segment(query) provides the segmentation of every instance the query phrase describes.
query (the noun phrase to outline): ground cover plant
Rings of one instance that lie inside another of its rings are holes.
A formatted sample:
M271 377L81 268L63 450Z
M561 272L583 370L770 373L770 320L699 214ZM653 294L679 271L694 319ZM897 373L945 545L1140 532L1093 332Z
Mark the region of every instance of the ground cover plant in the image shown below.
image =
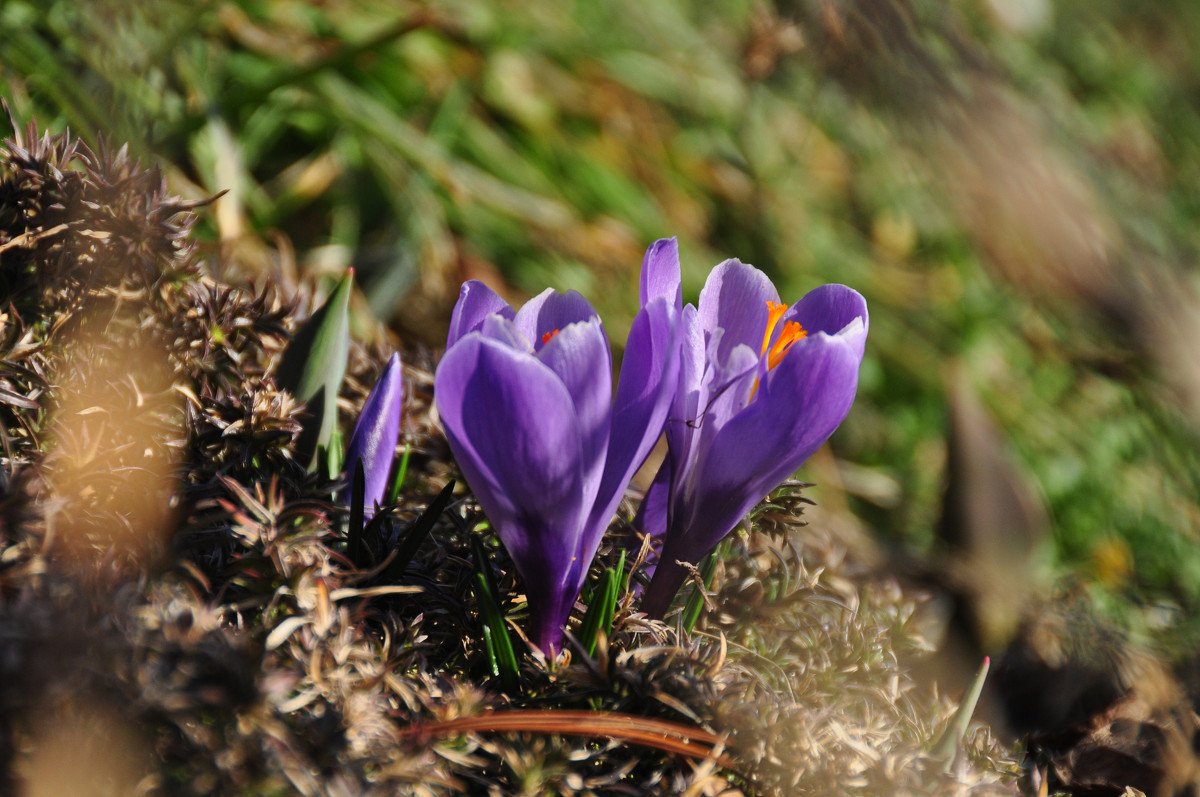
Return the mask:
M448 501L456 468L431 416L429 356L411 351L403 380L396 356L352 342L343 319L347 276L287 342L300 314L286 284L241 287L213 279L188 237L197 207L166 194L160 173L142 170L121 151L92 151L66 136L40 136L31 124L7 142L4 181L6 289L4 426L7 440L3 569L5 788L26 793L396 793L616 791L624 793L892 789L1010 794L1016 764L984 728L949 727L954 704L916 686L902 658L927 644L912 622L914 603L886 579L855 586L826 584L818 568L839 549L794 537L805 499L788 484L721 560L706 616L667 624L645 617L629 584L642 562L625 565L634 535L627 511L614 536L595 541L604 589L593 577L582 617L571 592L548 637L537 622L537 573L523 573L481 525L482 515L470 495ZM325 429L324 403L303 405L275 382L299 345L309 349L298 382L328 385L324 375L338 371L338 406L358 421L348 449L357 474L349 486L341 477L336 433L309 452L306 429ZM405 454L392 499L377 501L376 463L392 465L398 424L377 422L384 407L404 425ZM366 469L376 426L390 456L371 465L373 519L365 522Z
M985 653L993 663L978 713L1016 747L999 748L973 730L949 777L968 785L1016 776L1007 754L1024 756L1020 788L1119 795L1126 785L1169 794L1196 778L1189 746L1200 578L1195 340L1196 14L1190 3L845 2L564 4L311 2L9 2L0 7L0 72L20 139L7 149L0 283L4 290L4 539L5 739L13 778L59 769L17 751L97 748L104 734L69 736L73 711L106 726L115 747L143 752L123 773L166 790L239 793L438 787L521 792L725 778L745 787L881 793L948 787L929 757ZM639 303L638 269L647 243L674 234L682 251L681 303L696 302L712 266L735 255L765 271L786 301L832 281L861 291L872 313L854 411L798 475L818 486L777 492L686 583L664 626L639 618L635 503L621 502L567 623L571 667L553 672L515 632L530 629L523 583L450 455L433 408L433 378L461 283L482 278L515 308L547 288L578 290L594 304L620 362ZM507 716L532 732L469 726L484 709L617 711L717 731L783 721L782 754L740 730L725 762L701 765L618 735L657 731L610 727L619 744L560 735L561 717ZM304 380L284 351L341 283L351 344ZM32 118L75 139L45 142L24 124ZM374 408L400 402L404 420L393 433ZM378 465L395 433L395 470ZM711 584L708 602L692 597L697 578ZM736 701L773 706L749 718Z

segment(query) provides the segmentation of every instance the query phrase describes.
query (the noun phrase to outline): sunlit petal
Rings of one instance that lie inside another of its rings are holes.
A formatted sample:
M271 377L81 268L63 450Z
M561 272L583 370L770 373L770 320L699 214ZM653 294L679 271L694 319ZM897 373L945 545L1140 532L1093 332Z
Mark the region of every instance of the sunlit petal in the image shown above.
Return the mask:
M723 362L737 345L748 345L756 352L760 350L763 334L767 321L767 302L779 302L778 292L764 273L753 267L732 258L719 264L710 275L701 294L698 308L701 327L710 334L717 329L724 330L719 349L716 353L716 362Z
M551 289L547 289L529 301L518 310L514 319L518 330L538 348L559 331L572 323L598 318L598 314L586 299L575 291L560 293Z
M475 279L464 283L460 289L459 298L453 310L447 342L447 348L452 347L460 339L471 332L477 331L489 315L498 314L509 319L514 318L515 312L504 300L485 284Z
M682 309L681 272L678 245L676 238L659 239L647 249L643 262L640 280L640 304L643 308L652 300L661 296L666 298L676 310Z

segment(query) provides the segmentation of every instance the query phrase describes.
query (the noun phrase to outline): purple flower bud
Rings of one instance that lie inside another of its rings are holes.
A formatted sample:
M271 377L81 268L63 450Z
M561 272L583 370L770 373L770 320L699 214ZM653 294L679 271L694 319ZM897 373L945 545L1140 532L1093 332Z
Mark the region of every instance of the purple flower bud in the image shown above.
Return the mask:
M681 313L681 371L667 429L669 454L646 496L638 519L645 531L663 537L663 550L641 607L651 616L662 617L686 574L676 561L697 562L723 539L757 502L791 475L838 427L853 405L868 326L866 302L854 289L834 284L818 287L791 306L780 303L777 291L764 273L736 260L726 260L712 271L700 296L699 308L674 300ZM678 248L673 238L654 243L643 262L642 297L669 295L679 282Z
M346 450L344 469L347 479L353 476L355 462L361 459L363 464L365 493L365 517L373 515L375 506L383 502L388 486L388 479L399 437L403 400L402 365L398 354L393 354L383 372L365 402Z
M676 306L665 297L645 302L632 327L614 400L608 339L594 308L578 293L547 290L515 311L481 282L464 283L454 312L446 351L434 378L438 411L457 462L524 581L531 615L530 639L550 656L560 647L562 631L585 580L589 565L630 479L661 434L679 374Z

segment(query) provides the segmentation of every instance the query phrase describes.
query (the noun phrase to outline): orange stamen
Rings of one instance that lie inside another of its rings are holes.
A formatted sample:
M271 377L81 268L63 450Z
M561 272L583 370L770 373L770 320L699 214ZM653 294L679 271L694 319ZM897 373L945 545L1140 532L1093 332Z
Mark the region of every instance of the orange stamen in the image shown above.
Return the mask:
M778 323L787 312L789 305L768 301L768 319L766 327L760 356L767 358L768 370L775 368L783 358L789 349L798 341L806 337L807 333L799 322L793 321L787 321L773 345L771 343L771 337ZM750 396L752 398L757 393L758 381L756 377Z
M542 341L543 345L547 344L551 339L559 333L560 329L555 329L551 331L544 333L542 337Z
M771 345L771 336L778 323L787 312L789 305L768 301L768 320L764 334L761 355L767 357L768 369L775 368L793 344L807 335L801 324L795 321L786 322L775 343Z
M775 327L778 322L786 312L788 308L786 304L767 301L768 311L768 319L764 334L761 353L766 354L772 333Z
M788 321L785 325L774 345L771 347L768 362L768 369L776 367L786 353L795 342L806 337L806 332L798 322Z

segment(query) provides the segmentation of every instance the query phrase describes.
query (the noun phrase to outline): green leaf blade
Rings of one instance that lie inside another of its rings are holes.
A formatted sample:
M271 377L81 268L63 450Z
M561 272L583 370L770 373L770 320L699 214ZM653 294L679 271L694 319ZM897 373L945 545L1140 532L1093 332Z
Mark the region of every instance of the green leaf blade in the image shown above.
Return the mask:
M351 268L338 283L328 299L298 330L285 350L276 373L277 384L290 392L300 401L308 402L323 389L324 397L319 417L314 417L308 422L317 428L313 453L298 452L310 469L314 469L317 463L315 451L323 447L328 450L337 422L337 398L347 368L350 340L349 305L354 273Z

